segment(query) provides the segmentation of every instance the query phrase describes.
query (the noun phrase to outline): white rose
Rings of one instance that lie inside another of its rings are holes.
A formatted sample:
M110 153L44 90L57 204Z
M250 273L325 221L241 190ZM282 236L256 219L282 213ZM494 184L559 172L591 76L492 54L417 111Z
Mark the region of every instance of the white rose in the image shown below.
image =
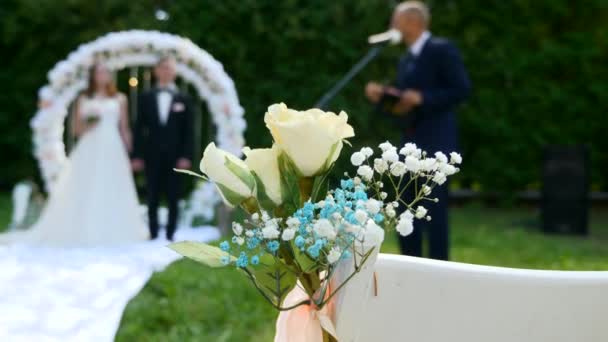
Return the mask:
M237 206L247 199L253 196L255 188L255 180L248 167L243 161L232 154L218 148L212 142L205 149L200 165L200 170L209 177L209 179L215 183L225 203L232 207Z
M250 149L246 147L243 151L246 156L245 163L249 168L260 180L264 188L266 194L276 205L280 205L282 202L280 175L278 163L278 156L279 150L274 144L273 147L268 149ZM258 199L260 194L260 186L258 186Z
M343 146L343 140L354 136L354 129L347 123L348 115L343 112L338 115L331 112L325 112L318 109L313 109L303 112L299 112L288 108L284 103L270 106L265 116L264 120L274 139L279 148L285 152L293 161L303 176L308 177L324 172L326 168L333 164L340 154Z

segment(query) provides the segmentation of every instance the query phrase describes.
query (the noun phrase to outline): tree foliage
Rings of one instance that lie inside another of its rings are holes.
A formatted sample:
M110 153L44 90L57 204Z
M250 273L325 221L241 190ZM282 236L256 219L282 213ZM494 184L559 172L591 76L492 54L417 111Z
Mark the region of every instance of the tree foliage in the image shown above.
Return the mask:
M36 166L31 156L31 134L28 123L36 108L36 90L44 84L47 71L76 47L109 31L137 28L162 30L188 37L223 63L228 74L233 77L248 121L247 142L255 147L271 144L264 131L263 115L268 104L282 101L295 108L307 109L367 51L365 36L386 29L394 1L311 0L167 1L3 0L0 6L0 58L4 67L0 72L0 148L5 161L0 168L0 186L7 186L22 178L37 174ZM435 0L430 2L433 12L432 32L452 39L461 49L474 85L474 92L469 100L459 111L461 142L465 163L456 183L488 191L509 191L537 186L540 180L541 154L543 146L550 144L589 144L592 152L593 180L596 188L608 189L608 178L603 171L608 165L603 128L608 126L608 117L603 111L608 105L608 65L602 62L608 54L608 26L600 24L608 18L608 8L604 0L589 0L583 5L564 0L527 1ZM387 49L330 104L333 111L345 110L350 116L357 133L356 146L378 143L385 140L399 141L400 132L389 121L374 114L362 95L365 82L371 79L388 82L394 77L397 58L403 51L403 46ZM154 8L160 4L171 14L167 22L159 22L154 17Z

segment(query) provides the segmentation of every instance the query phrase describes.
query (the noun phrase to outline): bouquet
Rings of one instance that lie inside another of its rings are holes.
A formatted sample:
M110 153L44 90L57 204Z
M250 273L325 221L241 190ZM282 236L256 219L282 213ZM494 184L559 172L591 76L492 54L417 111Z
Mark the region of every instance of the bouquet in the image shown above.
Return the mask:
M88 128L98 123L100 119L100 114L94 111L90 111L88 112L84 112L83 114L83 118Z
M233 237L220 243L218 247L196 242L179 242L169 246L182 255L212 267L231 266L242 272L269 303L279 311L275 341L339 341L335 324L340 302L336 296L347 289L352 280L363 270L373 270L373 265L386 231L395 230L404 237L412 232L414 219L432 220L423 205L423 201L438 201L431 196L434 187L443 184L448 176L456 174L462 157L452 152L449 157L439 151L431 157L411 143L399 148L387 142L380 144L378 152L367 146L349 156L354 169L352 173L346 172L337 187L329 186L329 174L348 139L354 137L354 130L348 123L348 115L342 111L339 115L317 109L302 111L291 110L284 104L276 104L269 107L264 120L274 140L273 147L264 149L244 149L245 161L220 149L212 143L207 146L200 164L202 176L189 171L179 170L214 182L225 203L232 207L241 207L247 214L246 219L232 224ZM406 199L402 196L408 188L413 195ZM369 283L372 274L368 271L363 282Z

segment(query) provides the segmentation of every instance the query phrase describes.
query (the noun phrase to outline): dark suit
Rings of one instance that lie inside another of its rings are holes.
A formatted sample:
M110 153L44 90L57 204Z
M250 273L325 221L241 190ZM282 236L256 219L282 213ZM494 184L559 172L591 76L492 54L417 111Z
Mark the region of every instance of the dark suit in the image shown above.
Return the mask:
M456 116L454 110L468 95L472 87L458 49L446 39L432 37L427 40L418 56L407 53L399 61L395 87L401 90L410 89L422 92L423 103L399 120L405 132L404 142L413 142L431 155L440 150L446 154L458 150L458 137ZM414 232L408 237L400 237L401 252L408 255L422 256L422 242L423 232L429 235L429 256L434 259L447 260L449 247L448 238L448 194L447 183L440 187L436 187L431 196L439 198L439 203L426 202L422 203L429 211L433 221L416 220Z
M171 239L176 229L178 213L178 201L180 196L181 180L173 170L176 166L177 160L181 158L192 160L193 136L193 126L192 110L189 98L185 95L178 92L172 92L172 100L167 121L164 125L160 120L157 96L159 90L155 89L141 94L138 104L138 115L135 127L134 151L133 157L145 160L145 171L150 234L153 239L158 235L159 228L157 215L159 203L162 195L166 195L169 209L169 217L166 229L167 237Z

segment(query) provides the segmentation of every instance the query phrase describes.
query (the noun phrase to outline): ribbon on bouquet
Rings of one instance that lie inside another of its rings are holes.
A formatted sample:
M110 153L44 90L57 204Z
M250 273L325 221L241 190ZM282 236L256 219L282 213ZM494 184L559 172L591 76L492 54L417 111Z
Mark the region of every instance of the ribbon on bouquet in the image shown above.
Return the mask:
M323 342L322 330L326 331L337 339L336 329L331 318L333 314L334 308L331 301L319 310L313 302L309 305L301 305L289 311L281 311L276 322L276 332L274 342ZM283 304L285 307L292 306L309 299L307 294L299 284L286 296ZM329 289L326 294L329 295Z

